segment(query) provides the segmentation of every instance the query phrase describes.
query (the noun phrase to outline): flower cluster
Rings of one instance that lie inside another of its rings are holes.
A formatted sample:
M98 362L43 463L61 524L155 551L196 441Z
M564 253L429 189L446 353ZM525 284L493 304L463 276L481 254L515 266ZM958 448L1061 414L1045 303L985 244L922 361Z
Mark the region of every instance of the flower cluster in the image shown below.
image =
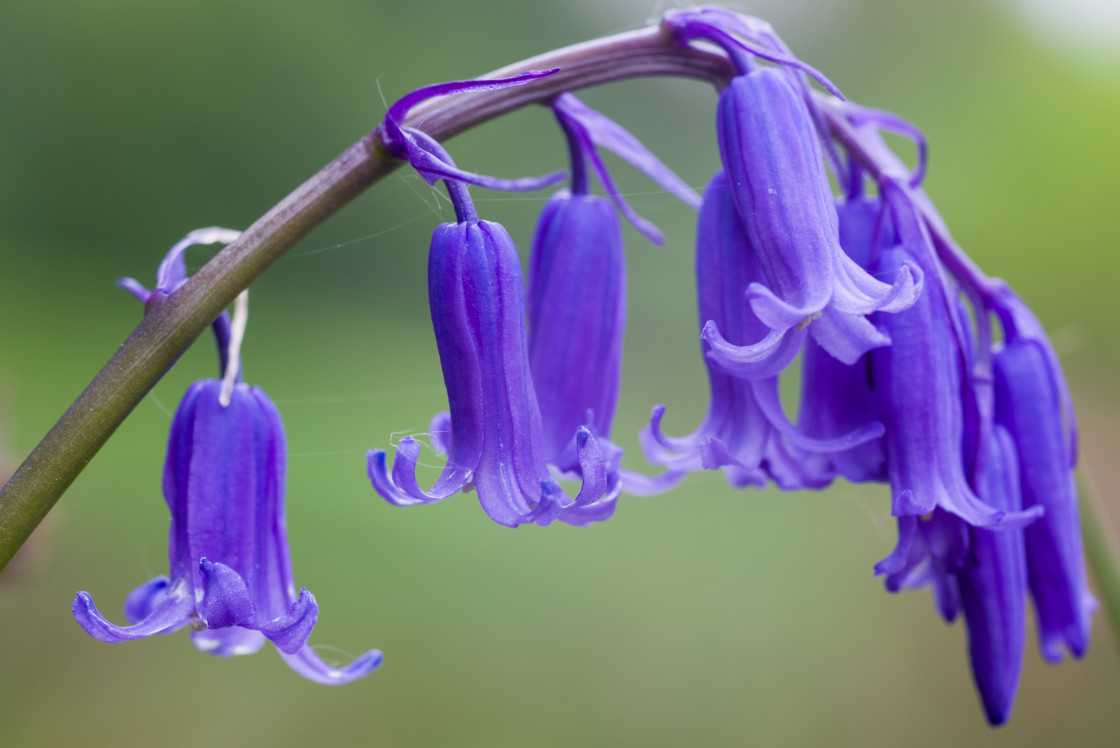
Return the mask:
M427 96L519 84L551 72L527 73L514 79L442 84L411 94L389 110L380 133L390 153L407 160L430 182L445 180L459 220L435 230L429 260L430 307L451 410L434 418L429 434L448 460L433 488L421 490L414 475L420 447L412 437L401 440L391 471L384 450L369 451L368 473L376 490L396 506L429 503L473 487L487 515L503 525L596 522L612 516L620 490L645 495L670 488L691 471L722 469L730 485L820 490L837 478L890 484L899 545L876 568L890 590L929 586L945 620L965 617L975 678L988 719L1000 725L1010 713L1024 655L1026 600L1034 599L1044 657L1084 654L1094 602L1087 589L1071 470L1075 460L1075 419L1059 365L1040 324L1004 283L984 276L958 248L921 187L927 152L920 131L893 115L851 105L825 77L796 58L766 23L722 9L670 12L663 23L680 44L711 44L724 51L735 73L721 92L715 122L722 165L700 200L620 126L564 93L551 104L572 153L571 187L547 201L532 242L527 294L513 243L499 225L478 219L464 185L523 190L553 179L499 180L459 170L439 145L402 123L409 107ZM619 212L655 243L661 235L625 205L595 148L610 148L699 211L695 253L700 343L712 395L707 415L692 433L676 438L663 432L664 406L657 406L640 438L646 458L665 471L653 479L622 468L623 451L608 438L619 386L626 291ZM802 386L796 421L786 414L779 397L780 376L799 364ZM910 137L919 149L918 166L911 170L884 145L884 130ZM595 172L611 200L591 195L589 173ZM565 493L557 478L580 479L578 494ZM813 78L833 96L811 91ZM834 196L827 169L843 189Z
M500 224L478 219L466 183L501 189L533 189L553 180L552 175L539 179L502 180L461 171L439 145L421 132L399 125L409 107L426 96L521 84L548 72L497 81L448 83L422 89L389 108L382 133L388 147L430 181L445 180L458 220L435 229L429 255L429 297L431 314L451 412L436 415L429 430L436 448L449 458L432 489L421 490L414 475L421 445L411 436L401 440L390 472L385 450L368 452L368 474L375 489L393 505L415 505L438 501L473 487L487 516L511 528L531 521L544 526L558 519L577 526L609 519L624 486L632 493L650 493L675 484L679 473L652 480L621 468L622 450L609 440L620 381L626 293L626 274L619 211L655 244L663 241L657 229L634 213L617 190L595 147L605 147L620 155L688 204L699 205L699 197L619 125L565 93L551 103L572 155L572 189L559 191L544 206L531 248L529 289L526 294L516 247ZM590 171L596 174L615 204L590 192ZM554 474L581 481L575 497L566 493Z
M622 127L566 92L548 101L570 151L570 184L546 201L532 240L527 287L515 244L502 226L479 218L467 186L530 191L565 180L564 172L533 178L501 179L462 170L435 139L406 123L409 109L427 98L527 84L557 71L531 71L506 79L451 82L418 89L391 106L376 134L386 152L409 163L429 184L444 181L457 217L432 234L428 267L429 306L449 405L428 428L432 447L448 458L433 486L423 489L416 476L421 444L413 435L399 441L392 464L385 450L369 450L366 471L375 490L394 506L422 505L474 490L485 513L500 525L592 524L612 517L622 491L642 496L670 489L694 471L721 470L732 487L775 485L784 490L821 489L836 480L889 483L898 546L874 568L891 591L927 586L946 621L964 616L975 680L990 723L1004 723L1012 708L1024 656L1027 599L1033 599L1043 657L1050 661L1086 653L1094 601L1087 588L1072 470L1076 460L1076 418L1057 358L1038 320L1004 282L984 276L955 243L921 186L926 166L925 140L916 128L893 115L849 104L828 79L796 58L766 23L723 9L669 12L662 23L676 44L721 49L731 72L714 113L721 166L700 197ZM374 650L341 669L329 668L305 644L319 612L313 595L293 585L284 526L284 432L276 409L262 391L240 383L237 352L242 324L223 315L214 322L226 380L198 382L188 391L172 425L163 489L171 512L170 573L138 588L125 602L129 628L106 622L85 592L72 605L77 621L98 640L118 642L191 626L196 647L222 655L253 652L270 639L293 668L314 681L339 684L365 675L381 662ZM621 378L627 290L621 217L656 244L661 233L629 207L606 168L599 149L610 150L698 212L695 261L700 347L710 386L710 406L700 425L683 437L665 434L666 408L657 405L639 438L646 460L663 471L653 477L629 471L611 435ZM229 241L235 234L214 228L191 235L168 254L151 295L132 280L123 284L151 305L186 282L182 251L193 242ZM781 376L800 366L801 393L795 418L787 414L779 396ZM883 131L914 140L919 160L911 170L884 144ZM592 175L607 197L592 194Z

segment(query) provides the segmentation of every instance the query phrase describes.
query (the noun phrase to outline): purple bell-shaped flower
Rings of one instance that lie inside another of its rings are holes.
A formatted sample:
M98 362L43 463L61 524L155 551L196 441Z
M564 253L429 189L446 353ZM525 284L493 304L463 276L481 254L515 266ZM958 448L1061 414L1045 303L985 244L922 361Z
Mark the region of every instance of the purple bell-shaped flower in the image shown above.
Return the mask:
M609 440L619 390L626 314L626 263L619 212L628 218L651 242L662 243L658 229L634 213L616 187L595 146L615 152L687 204L698 207L700 198L636 139L613 121L583 104L573 94L561 94L551 105L568 140L572 166L572 188L553 195L541 212L530 253L528 304L530 365L542 419L544 455L562 473L580 474L576 453L579 427L586 427L597 439L607 466L607 493L591 505L567 508L558 515L562 521L581 525L610 517L621 489L634 493L650 493L676 485L679 474L650 478L625 471L620 464L623 451ZM594 196L590 188L590 173L597 175L610 199Z
M543 451L540 414L530 373L524 317L525 304L520 265L515 247L505 230L498 224L470 219L438 227L433 236L429 261L429 301L450 409L450 418L440 430L451 430L440 438L450 457L435 485L426 492L416 483L415 470L420 445L410 436L399 442L391 477L387 471L385 451L373 450L369 453L369 475L375 488L391 503L407 506L438 501L473 485L485 512L498 523L512 527L530 521L548 525L563 508L599 499L605 491L603 456L595 440L585 428L577 439L577 459L585 482L576 500L566 496L548 470Z
M329 685L345 683L369 674L382 662L381 652L372 649L341 669L325 664L306 642L318 617L318 604L306 588L297 592L293 579L285 525L286 440L280 415L263 390L239 382L237 350L242 326L236 316L224 382L213 379L196 382L189 388L172 422L162 488L171 516L169 543L170 573L143 584L126 597L125 614L132 626L113 625L98 610L87 592L79 592L72 606L75 619L92 636L104 642L121 642L192 627L192 643L201 651L226 656L254 653L271 640L292 669L310 680ZM190 237L175 248L161 267L156 291L150 294L133 280L121 284L144 299L172 292L185 277L180 254L192 241ZM222 237L193 237L205 241L229 241Z
M823 76L794 57L767 24L717 8L672 13L665 21L682 40L701 39L723 47L739 72L721 93L716 121L721 158L735 204L767 282L753 282L746 293L756 316L774 334L757 344L754 356L774 355L775 340L807 328L814 339L834 357L850 365L866 351L889 344L889 338L865 317L875 311L896 312L911 306L920 291L921 277L908 266L900 268L889 285L874 278L841 250L836 209L824 167L820 133L820 119L801 74L808 73L837 96L840 92ZM756 57L780 63L773 67L759 67L752 59Z
M968 632L970 658L975 681L989 722L994 725L1003 724L1010 715L1022 670L1026 638L1026 612L1027 574L1024 530L1017 528L970 528L970 555L957 575L961 606ZM1015 446L1007 431L997 424L994 428L980 467L977 488L980 497L993 508L1009 512L1019 511L1022 506Z
M532 244L529 277L529 364L541 414L544 456L563 473L579 474L578 445L581 428L595 435L606 464L607 488L605 495L590 506L565 509L558 518L577 525L605 519L612 515L621 486L619 473L622 450L608 441L619 389L626 310L625 258L617 212L608 200L588 194L572 194L565 191L553 196L543 209Z
M453 177L443 177L459 220L436 228L429 252L429 305L451 413L437 415L432 428L436 448L447 453L449 459L431 490L421 489L414 475L421 445L410 436L399 442L390 475L384 450L369 450L366 470L375 489L390 503L401 506L433 503L466 488L476 488L483 510L497 523L512 527L528 522L550 524L566 509L584 507L601 499L608 490L604 455L591 431L581 425L575 433L574 461L583 482L576 497L567 496L549 470L543 446L542 421L530 369L525 320L525 294L518 254L509 234L499 224L479 220L464 184ZM405 131L408 138L454 170L454 165L438 143L419 131Z
M674 470L723 469L732 486L763 485L771 477L783 488L820 487L829 480L800 468L789 452L790 448L815 452L843 451L882 435L882 425L867 418L853 430L824 439L814 439L797 430L784 414L778 395L778 373L796 357L807 333L795 329L776 336L758 317L744 296L751 285L767 283L758 256L735 207L728 181L722 171L713 176L705 192L698 223L696 247L697 293L702 342L711 393L708 415L697 429L685 437L668 437L660 429L665 407L656 406L650 424L640 436L648 460Z
M892 512L895 516L924 515L939 507L956 515L975 527L1006 523L1027 524L1042 513L1037 507L1015 512L994 509L977 498L966 477L964 459L964 413L961 396L967 344L958 328L957 307L937 265L930 239L914 207L900 187L889 180L882 185L901 244L883 251L877 268L888 276L906 265L918 265L927 279L921 296L911 309L879 318L891 338L891 346L874 354L874 374L886 436L887 468L894 495Z
M747 293L756 315L775 333L806 326L816 341L836 358L850 365L867 350L887 345L890 340L865 317L876 311L897 312L913 304L920 290L920 278L909 265L902 265L893 275L893 286L873 278L840 248L839 223L812 117L802 96L791 83L787 72L773 68L760 68L736 77L720 97L718 124L720 148L734 200L768 283L753 283Z
M866 353L850 365L839 361L811 338L805 344L802 361L802 395L798 427L806 435L816 438L831 438L850 432L866 423L870 414L878 413L872 361L874 352ZM847 199L837 205L840 240L844 252L863 269L869 267L883 246L895 243L892 226L880 200L864 198L861 185L849 193ZM826 453L805 453L801 455L803 468L827 476L839 475L852 482L887 481L883 438L868 440L848 449Z
M1046 511L1042 518L1025 529L1028 579L1037 614L1040 648L1044 657L1053 663L1062 660L1062 645L1078 658L1089 648L1090 616L1097 604L1088 589L1073 468L1075 461L1072 417L1063 418L1064 381L1043 338L1032 337L1024 325L1014 324L1007 306L1020 306L1019 317L1031 314L1008 290L1002 316L1005 322L1006 341L994 358L996 421L1009 431L1017 452L1024 507Z

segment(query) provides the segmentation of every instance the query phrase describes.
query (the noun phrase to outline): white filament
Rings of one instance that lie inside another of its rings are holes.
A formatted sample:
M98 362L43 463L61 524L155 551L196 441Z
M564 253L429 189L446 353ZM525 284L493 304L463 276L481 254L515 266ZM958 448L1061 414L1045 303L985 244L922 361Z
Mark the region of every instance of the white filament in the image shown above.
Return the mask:
M232 393L240 368L240 351L243 340L248 318L248 288L237 296L234 303L234 309L232 317L226 369L224 375L220 392L219 400L221 407L227 407L231 400Z

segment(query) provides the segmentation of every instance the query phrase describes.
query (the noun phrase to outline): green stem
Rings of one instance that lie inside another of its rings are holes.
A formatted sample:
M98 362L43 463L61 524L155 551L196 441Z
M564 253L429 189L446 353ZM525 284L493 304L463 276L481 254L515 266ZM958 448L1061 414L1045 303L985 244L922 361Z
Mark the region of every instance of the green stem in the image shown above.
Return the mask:
M1088 564L1098 584L1098 590L1118 644L1120 644L1120 547L1114 525L1109 516L1106 505L1087 469L1083 464L1078 480L1082 514L1082 528Z
M165 301L150 305L139 325L0 491L0 571L4 567L70 484L145 395L195 339L249 284L304 236L371 185L402 164L385 153L375 131L358 141L265 214ZM548 100L562 92L625 79L652 76L682 76L723 84L732 73L725 57L679 45L667 30L657 26L556 50L493 72L486 77L506 77L527 70L561 68L557 73L525 85L496 91L461 94L429 100L414 108L404 124L419 128L439 141L520 107Z

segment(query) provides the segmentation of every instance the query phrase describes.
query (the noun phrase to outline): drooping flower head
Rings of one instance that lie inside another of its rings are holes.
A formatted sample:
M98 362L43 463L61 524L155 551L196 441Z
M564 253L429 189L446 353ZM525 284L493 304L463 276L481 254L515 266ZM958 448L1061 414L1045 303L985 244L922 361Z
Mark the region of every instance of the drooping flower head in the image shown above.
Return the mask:
M925 292L912 309L879 320L892 336L892 346L868 353L875 363L874 386L882 392L888 430L885 449L896 456L891 471L901 536L895 552L877 566L891 588L931 585L944 614L943 600L964 613L973 672L987 718L994 726L1004 723L1010 714L1021 671L1025 636L1025 598L1029 589L1037 611L1040 649L1049 661L1061 660L1063 645L1076 656L1084 654L1089 638L1089 616L1096 605L1086 584L1072 472L1076 450L1076 427L1069 395L1054 351L1033 314L1002 281L984 276L953 241L930 200L876 132L883 115L856 109L837 121L845 140L876 164L881 194L899 243L882 254L887 272L906 260L925 270ZM957 563L946 563L945 543L929 544L930 534L959 537L967 532L967 553ZM928 516L921 513L938 492L944 497ZM1002 342L993 341L992 318L1002 331ZM903 497L908 486L922 487Z
M843 250L835 202L824 171L825 154L834 162L839 159L820 143L823 126L801 73L809 74L838 96L830 81L794 57L767 24L716 8L667 14L666 23L682 42L697 39L717 44L726 51L739 73L721 93L717 124L723 168L706 190L697 232L697 285L702 345L712 393L708 416L698 429L683 439L665 436L660 429L664 408L658 407L641 439L649 460L679 471L722 467L733 485L764 485L770 478L786 489L824 487L836 473L827 455L837 453L839 462L873 460L883 429L872 409L833 412L846 406L829 400L840 390L807 382L800 415L806 429L792 426L778 399L778 377L809 342L815 351L806 354L807 367L825 373L831 367L855 384L859 378L842 367L855 364L868 350L889 344L889 337L866 318L873 311L897 312L913 304L921 289L921 274L907 265L896 274L893 285L880 282ZM871 465L848 471L862 481L880 475L879 467ZM777 67L758 67L754 57L777 63Z
M651 460L683 468L734 466L734 481L799 486L823 485L837 475L856 481L889 481L900 534L896 550L876 566L891 590L929 586L943 618L965 618L974 678L989 721L1000 725L1010 714L1022 664L1026 589L1035 600L1042 653L1051 662L1061 658L1063 648L1080 657L1089 643L1089 617L1096 604L1087 590L1072 471L1076 456L1076 427L1070 399L1056 356L1037 320L1000 280L987 278L957 246L921 185L926 165L926 145L918 129L895 116L809 92L809 76L839 98L830 81L796 59L766 24L722 9L671 12L664 22L678 39L711 42L723 49L738 73L721 93L717 129L733 215L718 230L711 188L705 195L697 248L702 333L713 391L712 407L700 429L682 440L660 434L660 409L642 439ZM796 431L782 431L780 418L762 418L761 384L786 365L804 345L802 394ZM836 450L808 449L803 440L826 441L866 425L871 418L882 422L882 435ZM917 145L918 164L911 170L884 144L882 130L904 135ZM726 304L705 303L720 298L718 282L705 287L705 267L716 267ZM834 201L823 165L830 165L846 197ZM719 255L712 248L730 237L739 247ZM866 179L877 182L877 196L862 195ZM717 396L718 371L726 375L724 393ZM776 443L784 447L775 459L765 451ZM731 457L756 469L743 473Z
M341 669L326 664L307 643L320 610L313 595L305 589L295 590L285 527L286 442L283 425L276 407L262 390L239 381L237 349L243 317L234 321L225 380L209 379L192 384L172 420L163 484L164 497L171 514L169 545L170 572L140 586L125 598L125 615L132 626L111 624L97 609L88 593L80 591L71 608L76 620L90 635L104 642L122 642L170 632L190 625L192 642L201 651L224 656L254 653L271 640L291 668L310 680L329 685L345 683L369 674L382 662L381 652L372 649ZM151 294L133 280L121 284L141 297L174 292L176 270L186 280L181 260L184 243L179 243L161 266L158 288ZM223 235L195 233L186 240L229 241Z
M542 421L530 367L525 322L525 293L517 251L505 230L496 223L479 220L458 170L440 145L423 133L404 129L409 141L429 154L415 161L425 167L432 158L445 165L431 170L445 180L458 220L435 229L429 256L429 304L451 413L434 418L431 431L438 434L435 445L448 453L448 460L432 489L423 491L414 476L420 446L411 436L400 441L390 475L384 450L371 450L368 455L368 474L376 490L392 504L413 505L439 501L463 489L474 488L486 513L499 524L513 527L530 521L548 525L566 510L575 511L601 500L607 491L606 466L603 451L591 431L581 425L574 434L572 469L582 477L582 486L574 498L567 495L550 472L542 434ZM491 178L479 177L469 181L499 187ZM403 148L398 155L413 158Z

